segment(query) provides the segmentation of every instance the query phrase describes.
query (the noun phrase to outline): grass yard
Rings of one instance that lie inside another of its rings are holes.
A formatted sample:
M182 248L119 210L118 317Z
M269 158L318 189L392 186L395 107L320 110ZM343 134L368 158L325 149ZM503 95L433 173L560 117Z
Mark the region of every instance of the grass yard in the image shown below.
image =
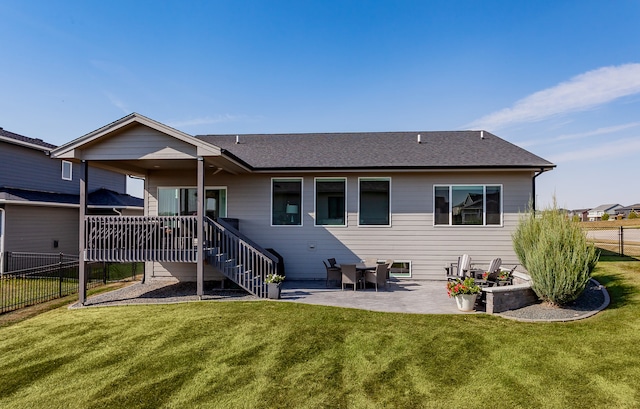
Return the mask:
M640 261L601 260L594 276L609 289L613 301L608 309L587 320L569 323L521 323L485 315L410 315L381 313L279 302L207 302L187 304L98 308L71 310L60 308L0 328L0 408L17 408L371 408L638 408L640 404Z

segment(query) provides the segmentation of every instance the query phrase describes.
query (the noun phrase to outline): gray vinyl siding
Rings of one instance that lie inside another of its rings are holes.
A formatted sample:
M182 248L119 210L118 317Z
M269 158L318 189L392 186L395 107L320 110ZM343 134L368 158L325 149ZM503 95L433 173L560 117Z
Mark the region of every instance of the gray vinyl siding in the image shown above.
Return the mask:
M476 265L487 265L492 258L501 256L504 265L511 266L518 262L512 246L511 235L517 225L519 214L525 210L530 197L532 171L511 171L507 172L409 172L324 174L292 174L207 175L205 186L227 186L227 217L240 219L240 230L263 247L274 249L284 256L286 273L291 279L324 279L325 271L322 260L334 257L341 263L355 262L368 257L412 261L413 279L444 279L444 266L456 260L463 253L469 254ZM498 184L502 186L503 226L433 226L433 186L448 184ZM314 226L314 177L347 177L347 205L348 223L346 227ZM358 177L391 177L391 227L358 226ZM271 177L303 177L303 226L271 226ZM149 174L149 215L157 214L157 186L196 186L196 172L166 173L156 171ZM171 274L167 269L157 265L153 272L160 274ZM195 264L186 268L194 270L191 276L195 277ZM181 271L181 278L189 275Z
M43 206L5 205L5 220L6 224L5 235L5 250L29 252L78 254L78 231L79 221L77 208L67 208ZM59 245L56 249L53 244L55 239Z
M97 145L83 149L83 158L89 160L95 159L104 160L133 159L131 158L146 159L194 159L197 155L197 151L196 147L148 127L141 125L136 125L126 130L126 132L113 136Z
M73 164L72 180L62 180L62 162L58 159L51 159L45 152L34 149L7 143L0 142L0 186L32 190L69 194L79 194L79 186L80 164ZM103 187L121 193L126 193L126 175L90 167L89 172L89 190L92 191Z

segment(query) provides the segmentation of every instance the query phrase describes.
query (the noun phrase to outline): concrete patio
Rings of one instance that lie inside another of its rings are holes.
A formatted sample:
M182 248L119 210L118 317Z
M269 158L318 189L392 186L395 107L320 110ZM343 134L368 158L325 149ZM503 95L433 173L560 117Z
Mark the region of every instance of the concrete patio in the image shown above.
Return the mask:
M324 281L285 281L282 288L281 301L361 309L374 311L425 314L466 314L457 309L456 302L452 299L447 297L446 281L415 281L402 279L389 282L386 288L379 288L377 293L374 288L360 289L354 292L351 286L343 291L338 287L326 287Z

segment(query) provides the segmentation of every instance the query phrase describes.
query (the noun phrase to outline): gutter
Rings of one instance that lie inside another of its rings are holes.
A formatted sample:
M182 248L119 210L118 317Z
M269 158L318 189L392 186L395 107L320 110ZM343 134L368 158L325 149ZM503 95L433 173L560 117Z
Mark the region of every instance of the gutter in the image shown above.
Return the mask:
M546 171L546 169L544 168L540 168L539 172L533 176L532 181L532 210L534 215L535 215L536 209L536 178Z

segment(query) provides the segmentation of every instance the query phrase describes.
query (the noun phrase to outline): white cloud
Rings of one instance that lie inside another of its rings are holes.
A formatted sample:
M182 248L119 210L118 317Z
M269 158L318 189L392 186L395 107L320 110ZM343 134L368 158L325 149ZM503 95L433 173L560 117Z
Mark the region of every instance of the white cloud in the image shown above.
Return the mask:
M591 131L578 133L565 134L552 138L532 140L519 143L519 146L526 147L563 141L587 138L593 136L605 135L610 134L640 126L640 122L629 123L599 128Z
M578 75L567 81L550 88L537 92L518 101L511 108L506 108L483 117L471 123L469 128L495 130L513 124L539 121L554 116L574 112L587 110L610 102L622 97L640 93L640 64L635 63L625 65L604 67Z
M640 138L635 137L633 138L627 138L614 141L610 141L605 144L585 149L561 153L552 156L547 159L557 164L574 161L597 160L602 160L626 156L640 151Z
M182 120L168 121L167 125L177 129L182 128L193 126L206 125L227 122L231 122L238 121L246 119L246 116L242 115L235 115L226 114L222 115L210 116Z
M121 110L126 114L129 114L133 111L131 111L126 103L114 95L109 92L104 92L104 93L111 103L116 107Z

